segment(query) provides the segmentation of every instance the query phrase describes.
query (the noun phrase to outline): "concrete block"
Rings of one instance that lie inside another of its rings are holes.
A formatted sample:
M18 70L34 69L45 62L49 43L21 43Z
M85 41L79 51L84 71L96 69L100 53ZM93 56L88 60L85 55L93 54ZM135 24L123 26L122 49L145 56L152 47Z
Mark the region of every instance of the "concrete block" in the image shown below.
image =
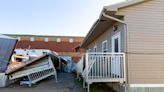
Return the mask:
M8 77L9 76L5 75L5 73L0 73L0 87L6 87L8 84Z

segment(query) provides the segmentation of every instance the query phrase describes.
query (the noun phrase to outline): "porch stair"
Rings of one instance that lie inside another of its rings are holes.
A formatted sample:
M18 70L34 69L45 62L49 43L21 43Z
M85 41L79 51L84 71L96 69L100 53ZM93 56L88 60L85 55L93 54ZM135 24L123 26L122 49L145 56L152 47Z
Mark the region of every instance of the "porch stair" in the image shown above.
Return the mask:
M85 56L85 68L82 73L83 83L83 87L86 88L87 88L87 92L91 91L90 90L90 84L94 83L103 82L111 82L124 83L125 81L125 54L123 53L86 53ZM87 86L84 85L87 84Z

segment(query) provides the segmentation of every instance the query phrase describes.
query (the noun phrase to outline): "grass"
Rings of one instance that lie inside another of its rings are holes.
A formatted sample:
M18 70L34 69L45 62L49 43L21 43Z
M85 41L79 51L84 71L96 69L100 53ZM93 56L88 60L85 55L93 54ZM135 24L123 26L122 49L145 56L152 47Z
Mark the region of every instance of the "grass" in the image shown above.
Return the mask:
M90 85L90 92L104 92L103 87L100 87L94 84L92 85Z

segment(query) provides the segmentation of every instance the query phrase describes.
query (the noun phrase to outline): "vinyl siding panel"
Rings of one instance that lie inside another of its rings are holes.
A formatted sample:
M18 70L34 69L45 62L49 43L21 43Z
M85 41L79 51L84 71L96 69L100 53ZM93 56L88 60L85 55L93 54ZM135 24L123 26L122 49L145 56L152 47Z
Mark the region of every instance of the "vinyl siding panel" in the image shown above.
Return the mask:
M129 60L132 60L129 63L129 82L133 84L133 83L140 84L160 84L164 83L164 77L163 79L164 73L164 59L160 57L163 57L163 55L152 55L130 54L129 56Z
M124 15L125 22L127 23L128 27L128 75L128 80L129 84L164 84L164 0L151 0L146 2L119 10L117 14L120 15Z

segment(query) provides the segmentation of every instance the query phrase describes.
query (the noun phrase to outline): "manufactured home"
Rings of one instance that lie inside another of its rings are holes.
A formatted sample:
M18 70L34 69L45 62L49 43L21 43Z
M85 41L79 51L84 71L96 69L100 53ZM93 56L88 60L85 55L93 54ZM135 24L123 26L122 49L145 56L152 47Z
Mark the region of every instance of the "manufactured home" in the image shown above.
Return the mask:
M83 69L82 74L84 80L87 84L88 90L89 92L89 85L93 83L100 82L105 82L111 86L119 92L164 92L164 0L128 0L114 5L106 6L103 8L97 21L93 25L81 45L81 47L85 48L86 52L81 61L83 61L84 65Z

